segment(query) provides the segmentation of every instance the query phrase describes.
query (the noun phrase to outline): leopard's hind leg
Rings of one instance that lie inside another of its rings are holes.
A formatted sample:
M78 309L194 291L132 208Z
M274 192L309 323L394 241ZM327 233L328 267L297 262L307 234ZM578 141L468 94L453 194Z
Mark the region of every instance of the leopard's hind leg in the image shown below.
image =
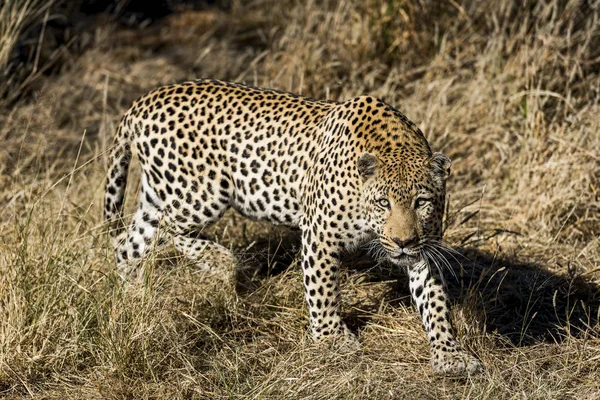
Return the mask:
M149 254L157 240L158 231L163 212L162 207L162 202L156 193L148 183L147 176L143 174L138 208L127 231L119 236L115 248L117 263L117 270L121 277L125 279L137 277L140 273L139 269L141 259Z
M230 274L236 265L237 260L227 248L211 240L198 237L198 232L202 232L211 225L222 217L225 212L230 208L231 185L220 184L220 190L214 190L215 184L229 179L216 172L213 181L200 184L194 194L186 193L182 198L171 201L165 207L164 219L177 251L194 263L198 270L220 275L224 273Z

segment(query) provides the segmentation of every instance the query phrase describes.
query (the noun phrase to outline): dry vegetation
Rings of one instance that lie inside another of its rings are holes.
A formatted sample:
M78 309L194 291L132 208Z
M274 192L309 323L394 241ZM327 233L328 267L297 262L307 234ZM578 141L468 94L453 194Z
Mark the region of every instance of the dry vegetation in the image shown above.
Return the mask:
M591 0L498 1L360 0L302 1L255 0L230 7L176 13L148 26L128 29L108 19L94 24L90 46L58 73L38 78L36 90L16 101L3 100L0 112L0 398L295 398L299 399L368 398L600 398L600 2ZM454 296L456 325L466 346L473 350L488 367L483 375L463 380L432 376L428 361L428 347L402 273L377 266L364 257L350 257L343 268L344 313L361 338L362 349L342 356L309 341L299 269L294 265L295 234L230 215L210 232L244 258L235 292L180 260L151 260L143 283L122 286L117 278L100 211L106 148L120 116L135 98L155 86L196 77L212 77L289 90L319 98L342 99L369 92L395 105L424 130L434 149L443 151L454 160L445 239L465 256L453 262L458 278L448 278Z

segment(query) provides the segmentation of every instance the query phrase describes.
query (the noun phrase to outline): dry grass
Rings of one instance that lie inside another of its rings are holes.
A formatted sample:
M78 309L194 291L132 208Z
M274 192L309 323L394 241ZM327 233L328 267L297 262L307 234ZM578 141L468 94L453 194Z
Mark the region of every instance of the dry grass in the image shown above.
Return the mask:
M13 101L19 97L26 86L30 85L38 78L45 68L51 65L51 60L40 63L40 59L45 30L52 7L57 4L57 0L4 0L0 6L0 78L4 82L0 87L0 106ZM17 59L20 52L24 52L23 39L26 32L32 25L39 22L41 27L39 36L36 43L31 48L26 61ZM56 57L56 52L52 57Z
M62 74L46 77L38 94L0 111L0 396L11 398L296 398L300 399L367 398L559 398L596 399L600 397L600 3L592 1L510 1L449 2L388 0L304 2L258 0L242 4L235 2L231 10L185 11L143 29L129 30L105 22L94 29L94 44ZM455 322L466 346L480 356L487 368L483 376L458 380L432 376L428 362L427 343L401 273L378 266L363 257L348 258L343 274L346 317L359 332L362 349L342 356L308 340L300 273L294 262L295 236L284 231L229 215L211 232L245 258L235 293L179 260L150 262L144 282L124 287L118 281L100 213L106 148L119 118L133 99L157 85L197 77L230 79L338 100L370 92L397 106L425 131L432 146L453 158L446 240L466 256L453 263L459 278L448 278L455 301Z

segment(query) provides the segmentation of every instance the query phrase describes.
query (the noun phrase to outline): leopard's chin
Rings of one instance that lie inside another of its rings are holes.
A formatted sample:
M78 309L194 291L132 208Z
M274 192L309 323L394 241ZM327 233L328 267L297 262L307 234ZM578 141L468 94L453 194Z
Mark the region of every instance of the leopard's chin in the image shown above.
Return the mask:
M389 254L389 258L390 262L396 265L401 266L411 266L416 264L422 261L422 256L418 254L409 254L404 253L400 254Z

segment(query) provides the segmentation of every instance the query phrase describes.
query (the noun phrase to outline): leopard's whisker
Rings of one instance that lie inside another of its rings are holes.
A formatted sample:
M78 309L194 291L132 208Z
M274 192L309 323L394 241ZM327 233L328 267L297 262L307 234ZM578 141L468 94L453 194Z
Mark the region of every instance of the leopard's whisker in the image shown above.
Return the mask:
M422 252L423 251L427 257L423 257L426 261L429 267L431 265L429 261L433 262L433 263L437 270L441 280L444 287L447 287L447 285L443 271L440 265L433 254L429 253L427 249L423 248Z
M451 265L448 261L438 249L432 246L427 246L427 248L431 253L429 254L435 254L437 259L445 265L445 266L454 277L455 279L459 279L458 278L454 270Z

